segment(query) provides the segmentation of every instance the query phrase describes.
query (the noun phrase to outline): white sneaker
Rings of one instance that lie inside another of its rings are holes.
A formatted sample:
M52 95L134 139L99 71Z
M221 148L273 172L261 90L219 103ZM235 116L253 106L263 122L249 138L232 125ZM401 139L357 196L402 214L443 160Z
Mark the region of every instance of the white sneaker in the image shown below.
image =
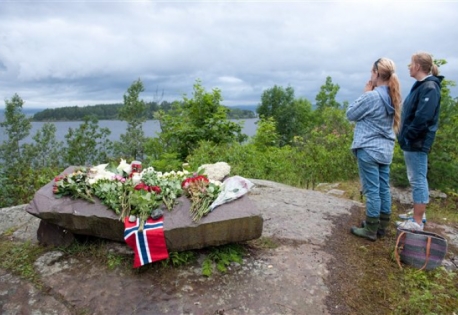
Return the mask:
M401 229L405 229L419 231L423 231L424 226L423 222L421 225L412 220L408 220L404 221L397 221L396 223L397 227Z
M403 214L399 214L398 217L403 220L411 220L413 217L413 210L412 210L408 211L409 212ZM422 222L425 223L426 223L426 211L423 215Z

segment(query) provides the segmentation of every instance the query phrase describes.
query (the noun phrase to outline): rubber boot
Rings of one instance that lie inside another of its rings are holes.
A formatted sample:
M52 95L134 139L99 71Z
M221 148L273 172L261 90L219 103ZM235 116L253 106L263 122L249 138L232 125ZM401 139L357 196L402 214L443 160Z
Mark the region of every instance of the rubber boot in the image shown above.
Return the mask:
M391 214L383 214L383 212L380 216L380 221L379 226L377 230L377 235L378 237L382 237L385 236L386 232L387 227L388 228L390 220ZM361 226L362 228L366 227L366 221L362 221Z
M391 214L387 214L381 213L380 216L380 222L379 227L377 231L377 236L383 237L386 233L386 229L389 227L390 219Z
M365 225L365 227L358 228L358 227L353 226L351 229L352 234L368 239L372 241L376 241L377 239L377 232L379 225L379 217L370 217L366 216Z

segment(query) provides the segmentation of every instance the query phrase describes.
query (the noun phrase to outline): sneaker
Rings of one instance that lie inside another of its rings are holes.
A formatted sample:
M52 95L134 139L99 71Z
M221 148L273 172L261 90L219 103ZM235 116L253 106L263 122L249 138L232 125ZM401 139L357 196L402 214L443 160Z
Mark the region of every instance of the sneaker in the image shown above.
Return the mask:
M404 229L419 231L423 231L424 227L424 226L423 222L421 225L417 223L411 219L411 220L402 221L398 221L396 222L397 228Z
M408 212L403 214L399 214L398 217L403 220L411 220L413 217L413 210L411 210ZM426 223L426 211L423 215L422 222L425 223Z

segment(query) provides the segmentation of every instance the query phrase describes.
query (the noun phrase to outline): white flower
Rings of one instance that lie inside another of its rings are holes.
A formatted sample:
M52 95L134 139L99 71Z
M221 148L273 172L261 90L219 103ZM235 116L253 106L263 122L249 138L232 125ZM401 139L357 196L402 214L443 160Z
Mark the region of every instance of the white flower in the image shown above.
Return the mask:
M130 164L126 163L126 160L122 159L121 160L121 161L117 168L118 171L122 171L126 173L126 174L130 174L132 170L132 168Z
M210 182L211 183L219 187L222 187L223 183L221 181L217 181L209 179L211 180L209 180Z
M228 163L224 162L218 162L214 164L207 164L201 165L198 169L198 171L204 169L204 173L208 178L210 180L222 181L227 175L229 175L231 168Z
M142 176L147 173L155 172L153 167L149 167L145 169L143 169L142 173L141 171Z
M142 175L141 173L134 172L136 173L133 173L132 178L133 185L139 184L138 183L141 181Z
M98 173L102 171L105 171L106 166L108 166L108 162L107 164L102 164L95 166L90 169L90 173Z
M108 171L105 170L103 166L103 168L100 168L95 172L92 171L97 169L92 167L88 175L88 183L91 185L102 179L107 179L111 180L114 178L115 174L115 173Z

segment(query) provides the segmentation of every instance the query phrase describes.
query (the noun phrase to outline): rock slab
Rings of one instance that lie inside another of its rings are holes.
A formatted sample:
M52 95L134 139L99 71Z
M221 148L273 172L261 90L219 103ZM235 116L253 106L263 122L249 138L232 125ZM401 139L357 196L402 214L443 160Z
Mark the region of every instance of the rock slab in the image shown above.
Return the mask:
M262 235L263 223L263 218L255 203L247 196L220 206L198 222L193 222L189 212L191 204L188 198L182 196L177 199L177 203L172 211L164 211L164 232L168 251L181 251L221 245L255 239ZM40 229L38 237L39 241L49 244L52 239L56 239L55 233L60 230L62 233L93 236L111 240L123 242L124 225L116 214L94 197L94 204L81 199L72 199L68 197L57 199L52 192L53 180L36 192L33 199L26 209L28 213L39 218L47 224ZM75 167L69 167L61 174L70 174ZM64 234L61 239L68 240L69 236Z

